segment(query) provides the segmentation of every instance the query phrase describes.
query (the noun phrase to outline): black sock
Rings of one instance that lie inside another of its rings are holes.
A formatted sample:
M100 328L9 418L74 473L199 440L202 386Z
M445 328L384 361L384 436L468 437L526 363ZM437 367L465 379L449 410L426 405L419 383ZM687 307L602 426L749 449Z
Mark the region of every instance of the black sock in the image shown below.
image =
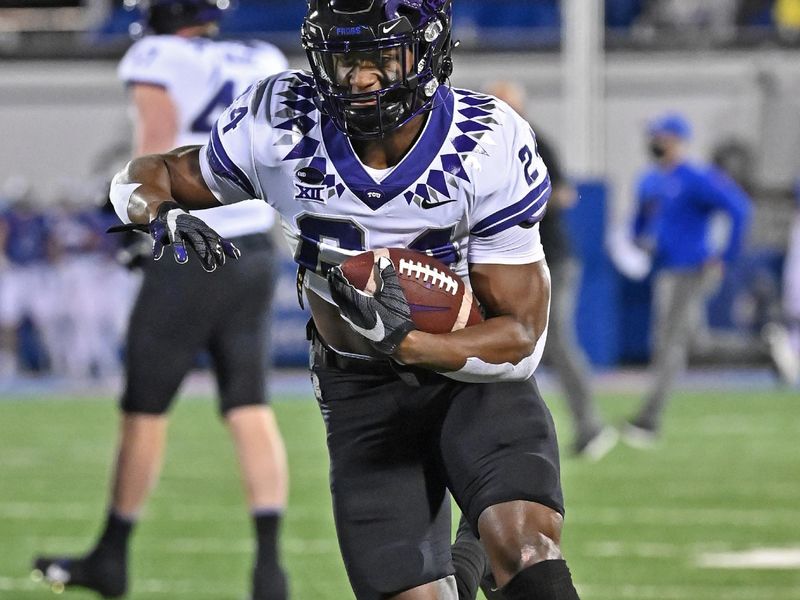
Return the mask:
M462 514L455 539L451 549L459 600L475 600L480 583L484 576L487 569L488 560L480 541L475 537Z
M508 584L501 589L507 600L580 600L572 582L571 575L565 560L561 560L546 560L524 569L514 576Z
M255 566L253 572L253 600L286 600L288 588L285 575L280 565L278 547L278 534L280 525L281 515L275 512L254 513L254 519L257 541L257 549Z
M127 554L128 543L135 524L133 520L121 517L115 512L111 510L108 515L104 531L102 533L92 554L103 552L107 552L119 557L124 558Z

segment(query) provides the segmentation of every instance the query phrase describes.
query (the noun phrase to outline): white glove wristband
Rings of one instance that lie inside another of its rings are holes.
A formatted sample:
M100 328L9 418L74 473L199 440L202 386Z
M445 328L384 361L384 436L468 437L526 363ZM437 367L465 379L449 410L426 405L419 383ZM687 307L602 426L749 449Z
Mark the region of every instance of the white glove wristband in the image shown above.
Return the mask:
M128 206L131 195L143 184L139 183L118 183L119 173L112 180L109 195L111 202L118 217L123 223L128 224L132 222L128 215Z

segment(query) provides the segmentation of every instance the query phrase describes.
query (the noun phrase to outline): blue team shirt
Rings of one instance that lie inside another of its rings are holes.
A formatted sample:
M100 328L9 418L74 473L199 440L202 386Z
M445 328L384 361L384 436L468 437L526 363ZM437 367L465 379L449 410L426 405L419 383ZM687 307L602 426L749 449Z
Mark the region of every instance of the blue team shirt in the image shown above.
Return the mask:
M732 262L740 253L751 217L750 197L728 176L717 168L682 163L668 171L657 168L647 169L639 181L637 210L634 222L634 236L638 243L652 252L655 268L698 268L712 256L709 234L712 217L719 212L729 215L731 227L728 243L719 257L726 263Z
M47 258L47 244L49 232L49 223L42 214L10 209L0 216L7 229L7 238L4 250L6 256L11 263L22 266L26 266L46 262Z

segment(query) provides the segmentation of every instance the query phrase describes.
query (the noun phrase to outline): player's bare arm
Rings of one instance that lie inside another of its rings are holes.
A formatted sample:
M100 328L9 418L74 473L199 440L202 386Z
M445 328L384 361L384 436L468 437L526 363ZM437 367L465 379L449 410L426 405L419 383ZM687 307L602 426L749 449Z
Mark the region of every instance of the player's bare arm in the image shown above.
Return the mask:
M127 209L128 216L132 223L147 224L155 218L162 203L171 201L177 203L182 209L195 210L221 206L208 187L201 174L199 163L199 146L186 146L161 154L146 155L133 160L115 177L115 185L138 185L128 198Z
M482 323L450 333L434 335L417 330L411 331L397 348L393 358L404 364L419 366L441 371L456 371L463 368L470 356L491 364L511 363L516 364L533 353L537 343L546 329L550 294L550 279L546 264L543 260L523 265L476 264L470 265L470 279L474 293L484 308L487 319Z
M131 93L131 100L136 113L134 140L134 156L164 152L174 147L179 128L177 109L167 90L163 86L137 83L132 86Z
M175 259L179 264L189 261L188 245L195 252L204 269L210 272L226 262L226 257L239 258L240 252L231 242L223 238L200 219L186 212L190 210L218 207L219 203L204 181L199 166L199 146L185 146L164 154L147 155L131 161L112 181L110 196L118 216L124 221L129 221L133 224L115 228L108 231L120 231L133 228L145 231L153 238L153 255L156 261L162 257L165 246L170 245Z

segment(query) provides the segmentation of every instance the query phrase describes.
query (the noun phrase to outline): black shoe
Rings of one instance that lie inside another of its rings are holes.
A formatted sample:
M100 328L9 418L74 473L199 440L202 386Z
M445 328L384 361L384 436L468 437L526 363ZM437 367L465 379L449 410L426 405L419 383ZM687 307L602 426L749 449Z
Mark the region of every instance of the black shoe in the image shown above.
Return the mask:
M34 562L33 578L48 583L54 592L59 593L70 587L82 587L93 591L105 598L118 598L124 596L127 590L127 568L124 560L94 551L85 557L76 558L66 557L37 557Z
M288 586L287 579L284 572L280 566L272 564L268 569L257 565L253 571L252 584L252 593L251 600L285 600L288 596Z

